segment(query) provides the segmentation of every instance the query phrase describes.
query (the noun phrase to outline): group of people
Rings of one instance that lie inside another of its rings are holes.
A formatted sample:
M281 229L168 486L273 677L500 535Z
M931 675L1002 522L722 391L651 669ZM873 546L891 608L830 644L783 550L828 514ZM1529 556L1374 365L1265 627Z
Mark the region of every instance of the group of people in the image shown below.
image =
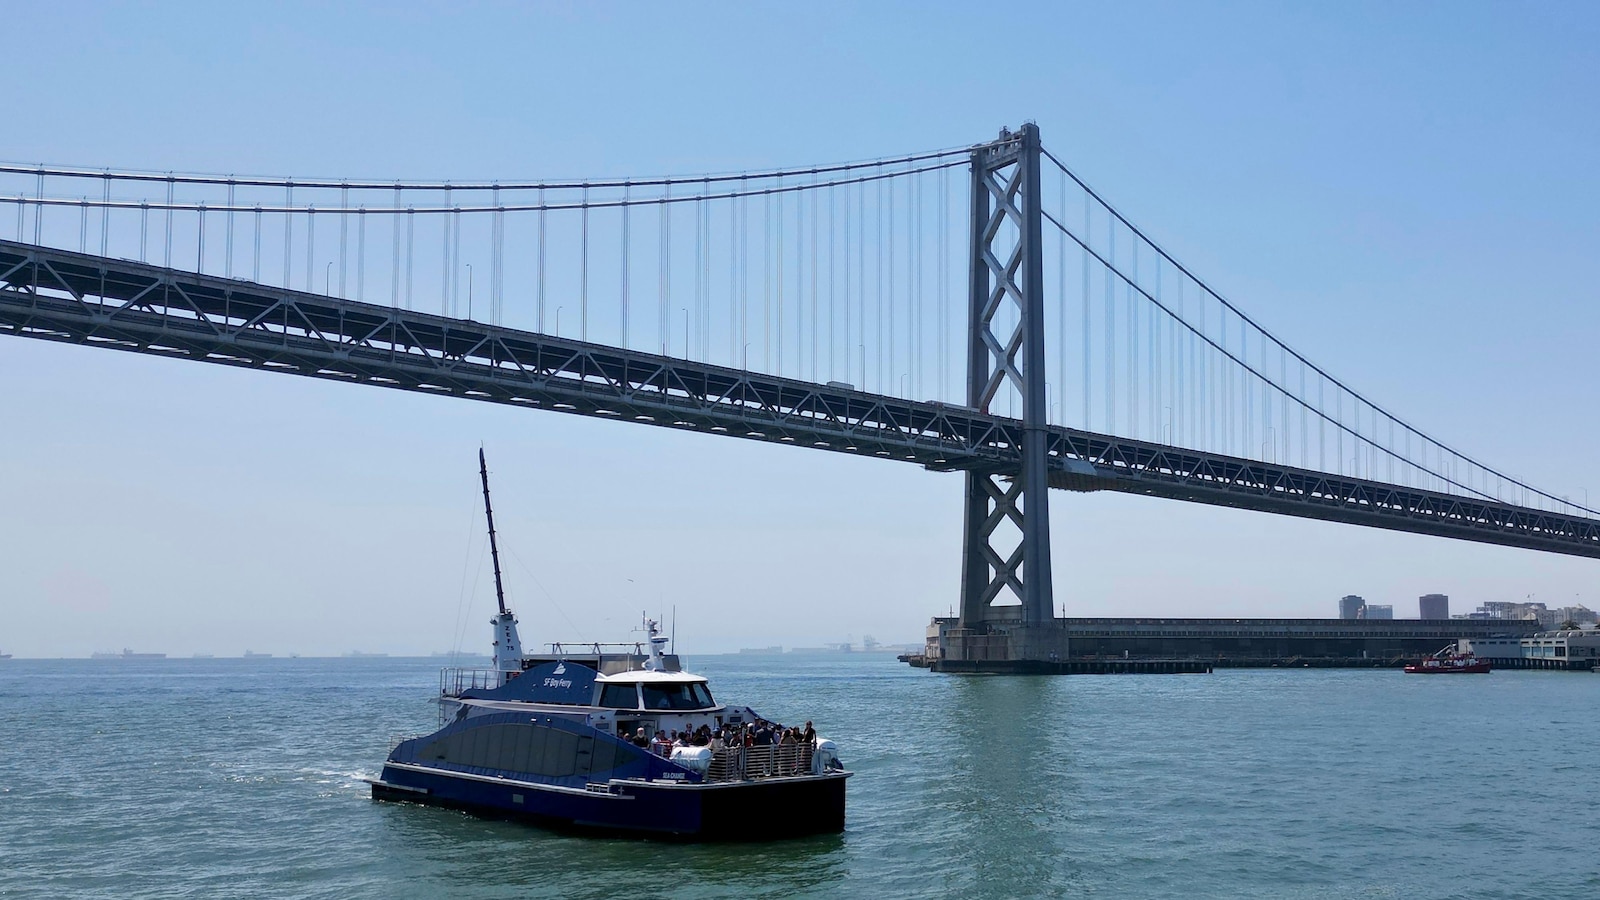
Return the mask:
M725 725L714 729L709 725L702 725L698 728L681 731L658 730L652 738L643 727L639 727L629 740L638 747L650 750L658 756L671 757L674 747L709 747L713 752L729 748L794 745L815 746L816 734L812 722L807 721L803 727L785 727L780 724L759 720L739 725Z

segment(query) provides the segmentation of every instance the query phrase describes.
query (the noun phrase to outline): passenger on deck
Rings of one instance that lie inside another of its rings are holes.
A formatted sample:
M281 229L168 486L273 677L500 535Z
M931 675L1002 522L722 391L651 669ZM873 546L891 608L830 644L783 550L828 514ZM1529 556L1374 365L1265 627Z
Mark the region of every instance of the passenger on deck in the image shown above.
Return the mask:
M636 731L631 742L636 746L643 749L649 747L651 742L644 727L640 726Z
M815 746L817 736L812 722L808 720L801 735L801 743L808 746Z
M658 730L650 746L651 751L660 756L665 757L670 755L672 744L664 730Z

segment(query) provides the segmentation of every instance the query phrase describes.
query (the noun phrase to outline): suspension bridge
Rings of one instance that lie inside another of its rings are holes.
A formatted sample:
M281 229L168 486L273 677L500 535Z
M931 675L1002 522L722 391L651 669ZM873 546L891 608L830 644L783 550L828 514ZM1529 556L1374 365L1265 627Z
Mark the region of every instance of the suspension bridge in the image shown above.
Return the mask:
M912 463L966 477L960 627L950 633L957 657L1026 660L1065 655L1065 635L1053 619L1048 490L1116 491L1580 556L1600 557L1600 515L1485 464L1406 421L1304 357L1167 253L1044 146L1034 124L975 146L817 167L685 177L559 181L437 182L274 178L0 165L0 257L0 333L521 406Z

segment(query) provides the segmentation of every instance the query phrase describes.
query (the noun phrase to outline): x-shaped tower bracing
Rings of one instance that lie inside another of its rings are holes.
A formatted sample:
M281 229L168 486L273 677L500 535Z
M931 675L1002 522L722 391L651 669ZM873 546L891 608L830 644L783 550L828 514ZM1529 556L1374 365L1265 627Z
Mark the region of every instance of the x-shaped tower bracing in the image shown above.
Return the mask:
M1020 604L1023 624L1038 625L1051 619L1053 597L1049 539L1046 398L1043 313L1042 204L1040 188L1040 134L1036 125L1028 123L1017 133L1002 132L1000 141L973 149L971 161L972 186L968 405L987 413L1002 389L1013 388L1022 399L1023 442L1021 471L972 469L967 472L961 611L962 626L975 628L1001 615L993 607Z

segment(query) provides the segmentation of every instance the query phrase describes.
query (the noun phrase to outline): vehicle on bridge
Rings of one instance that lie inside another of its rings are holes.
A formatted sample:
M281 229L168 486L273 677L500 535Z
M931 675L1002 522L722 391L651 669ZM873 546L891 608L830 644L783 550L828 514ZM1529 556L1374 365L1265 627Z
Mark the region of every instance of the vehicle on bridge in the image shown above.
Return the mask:
M716 702L704 677L683 671L653 621L646 620L647 646L586 644L574 651L555 643L549 655L524 655L514 615L505 607L485 471L479 452L500 612L494 619L494 667L443 669L439 695L441 728L427 735L402 741L390 752L379 778L370 780L373 798L443 806L559 827L688 839L765 839L843 830L847 772L838 759L835 745L807 729L782 729L746 708Z

